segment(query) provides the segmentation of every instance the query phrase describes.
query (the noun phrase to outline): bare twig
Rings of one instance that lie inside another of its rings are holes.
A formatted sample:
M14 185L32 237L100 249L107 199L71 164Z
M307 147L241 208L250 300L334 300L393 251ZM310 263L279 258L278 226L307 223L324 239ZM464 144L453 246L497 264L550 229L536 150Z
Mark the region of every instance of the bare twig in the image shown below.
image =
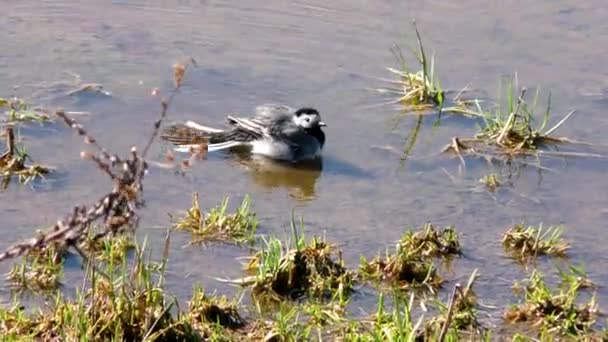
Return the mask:
M62 111L57 111L56 115L83 137L84 143L95 147L98 153L88 152L81 152L82 157L93 161L113 182L112 190L90 206L76 205L70 214L36 236L26 241L11 246L0 255L0 261L28 254L34 250L41 250L46 248L50 245L57 245L74 248L83 258L86 263L87 257L79 247L88 235L95 222L101 220L103 230L95 235L93 239L98 239L110 234L115 234L136 228L139 220L136 210L143 206L143 179L147 171L147 164L144 157L157 134L161 123L165 117L170 104L181 84L187 66L181 65L181 69L176 64L174 73L175 77L175 87L169 99L161 103L162 110L159 118L155 123L152 135L142 154L138 154L136 148L132 146L129 158L123 158L110 153L88 134L84 127Z

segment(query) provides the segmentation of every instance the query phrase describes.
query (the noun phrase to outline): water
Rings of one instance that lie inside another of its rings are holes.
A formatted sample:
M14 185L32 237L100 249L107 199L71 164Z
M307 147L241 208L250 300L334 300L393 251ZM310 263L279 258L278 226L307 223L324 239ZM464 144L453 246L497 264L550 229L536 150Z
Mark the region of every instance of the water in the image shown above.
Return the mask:
M321 170L298 170L282 167L269 169L220 155L212 155L185 176L154 167L146 180L146 203L139 233L158 251L169 223L167 213L176 213L189 207L193 190L201 193L201 205L208 209L229 195L235 204L247 193L253 194L254 208L261 220L260 232L287 237L291 211L304 215L308 234L325 234L330 241L340 242L348 265L355 267L361 254L370 257L395 243L406 227L432 222L438 225L455 225L462 234L463 255L446 274L449 284L465 280L475 267L482 275L476 289L483 303L499 307L491 311L493 321L500 322L500 308L515 300L510 291L512 281L525 277L526 271L504 256L500 244L501 233L512 223L527 222L566 225L565 237L571 242L570 261L585 265L592 279L603 285L607 280L604 223L608 216L605 195L608 185L602 178L608 168L605 160L545 158L541 163L550 170L529 167L513 170L512 186L495 196L476 190L478 178L491 172L507 173L504 168L492 167L482 161L468 160L465 171L460 172L458 159L437 153L454 136L470 136L476 129L473 121L449 116L433 131L433 116L425 119L411 158L404 164L400 162L402 147L416 120L411 116L395 124L393 107L373 106L384 99L365 89L384 85L371 77L388 77L384 67L392 65L391 44L414 42L410 22L415 17L428 50L435 52L443 88L458 89L468 84L484 97L495 97L499 77L517 72L521 84L552 90L555 118L576 107L577 113L558 133L572 138L597 143L596 152L606 153L608 120L604 114L608 96L608 72L605 67L608 38L608 6L599 0L576 4L566 1L507 1L497 5L482 1L441 2L437 1L301 1L288 3L280 1L123 1L82 3L66 1L10 1L5 1L0 26L0 94L22 96L37 104L93 113L80 120L103 145L114 151L126 151L129 146L144 144L159 110L159 99L150 95L156 86L166 95L172 84L171 65L191 55L201 66L188 71L186 81L170 112L170 121L193 119L214 126L221 125L227 113L251 114L255 105L267 102L281 102L295 106L312 105L322 112L328 138ZM58 174L36 188L12 186L0 194L2 249L53 222L77 203L93 203L108 187L110 182L101 182L94 166L78 158L82 145L79 138L59 123L41 128L34 126L22 130L33 159L56 166ZM248 251L223 245L182 248L189 241L186 233L173 233L168 283L171 291L186 299L195 281L226 294L233 291L212 278L241 277L239 257ZM80 75L82 81L102 83L113 96L63 96L74 85L74 77L67 72ZM376 298L365 290L353 300L353 306L365 306ZM67 283L81 275L76 264L67 275ZM162 159L163 145L153 147L152 158ZM600 304L606 304L607 290L599 288ZM555 261L540 261L540 268L550 270ZM0 296L7 301L11 293L4 288ZM9 271L11 262L4 262L0 271Z

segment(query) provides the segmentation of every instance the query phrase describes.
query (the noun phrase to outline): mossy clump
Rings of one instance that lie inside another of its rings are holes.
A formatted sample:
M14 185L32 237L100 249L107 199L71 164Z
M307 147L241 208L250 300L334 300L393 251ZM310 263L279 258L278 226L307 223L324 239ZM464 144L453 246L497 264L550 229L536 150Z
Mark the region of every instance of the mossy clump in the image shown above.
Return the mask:
M192 235L192 243L197 243L213 241L232 242L239 244L250 243L254 240L258 224L256 216L251 210L251 201L249 196L245 196L240 206L231 214L227 213L229 200L226 198L219 207L213 208L207 215L200 210L198 193L193 193L192 206L187 212L185 216L178 220L173 226L173 229L189 231Z
M437 257L447 258L462 253L456 230L452 227L447 227L442 230L436 230L431 223L424 225L419 231L408 230L397 243L393 253L386 252L385 257L377 256L370 261L362 256L359 271L359 276L366 280L381 281L388 282L391 286L401 288L417 288L424 287L434 291L441 286L443 280L438 274L432 258Z
M404 234L399 243L404 249L410 250L410 253L418 255L422 257L447 257L460 254L461 250L457 232L454 227L450 226L440 230L436 230L432 224L429 223L424 225L421 229L417 231L409 230Z
M353 288L353 273L346 269L340 252L335 245L315 236L308 242L303 235L300 239L295 232L294 227L295 248L291 249L283 245L280 239L272 238L264 241L265 246L251 258L250 262L246 266L246 270L255 274L252 279L254 295L268 295L286 298L295 299L307 294L314 298L339 298L344 301Z
M365 280L380 281L388 283L390 286L403 289L418 288L427 288L433 292L440 287L444 281L439 275L435 266L432 261L415 254L404 248L401 244L397 244L395 252L392 254L387 253L384 257L378 256L369 261L362 255L359 270L359 276Z
M562 277L562 283L556 288L550 288L541 273L535 270L528 279L516 284L513 289L523 297L523 302L508 308L504 315L505 320L510 323L525 322L535 327L539 327L551 333L573 336L585 336L592 332L592 327L596 320L598 313L598 308L594 295L586 304L580 304L579 296L586 283L580 281L580 276L577 274L571 277Z
M565 257L567 249L571 246L561 236L564 228L560 226L553 226L543 229L542 224L537 227L528 226L527 228L524 224L516 224L510 228L504 234L502 240L502 244L505 251L515 258L521 261L525 261L530 258L542 255Z

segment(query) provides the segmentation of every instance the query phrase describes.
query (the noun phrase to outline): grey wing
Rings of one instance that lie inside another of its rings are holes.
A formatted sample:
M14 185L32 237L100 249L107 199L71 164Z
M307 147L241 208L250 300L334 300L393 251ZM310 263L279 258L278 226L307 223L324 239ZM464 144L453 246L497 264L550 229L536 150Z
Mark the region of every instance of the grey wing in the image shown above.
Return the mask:
M280 104L265 104L256 107L256 115L252 118L247 118L231 116L227 117L229 123L234 127L259 136L265 137L269 139L286 138L290 144L290 137L295 137L300 134L299 129L293 122L294 109L288 106Z
M295 113L295 109L286 105L280 104L263 104L255 108L255 113L256 118L263 120L271 119L272 120L276 120L282 117L287 117L291 118L291 116Z
M269 129L269 133L274 139L278 139L294 147L298 146L305 142L307 138L306 132L290 120L284 120L280 124L274 125Z

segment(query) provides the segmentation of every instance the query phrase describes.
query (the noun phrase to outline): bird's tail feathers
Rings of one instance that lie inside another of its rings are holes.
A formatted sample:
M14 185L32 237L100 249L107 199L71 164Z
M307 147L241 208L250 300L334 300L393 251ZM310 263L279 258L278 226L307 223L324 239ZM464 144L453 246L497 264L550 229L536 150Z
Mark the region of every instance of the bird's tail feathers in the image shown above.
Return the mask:
M190 127L190 128L204 132L213 133L219 133L223 131L223 130L201 125L193 121L189 120L190 121L186 121L185 126Z
M248 145L248 143L237 141L227 141L220 143L210 144L206 147L208 152L218 151L228 149L235 147L244 146ZM175 151L178 152L188 153L200 146L199 144L182 144L184 145L179 145L174 148Z
M191 121L189 121L184 124L178 123L164 128L161 134L161 138L176 145L199 144L204 143L208 143L211 135L224 132L220 130L200 125Z

